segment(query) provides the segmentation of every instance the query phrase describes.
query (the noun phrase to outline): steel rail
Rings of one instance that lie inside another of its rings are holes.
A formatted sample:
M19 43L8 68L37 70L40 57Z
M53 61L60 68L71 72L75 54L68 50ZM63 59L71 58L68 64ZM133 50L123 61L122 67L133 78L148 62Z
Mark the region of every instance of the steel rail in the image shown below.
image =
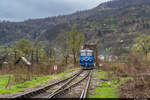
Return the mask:
M51 99L54 98L55 98L59 95L63 94L64 93L73 87L77 86L77 85L83 81L89 76L90 72L89 70L89 73L87 75L77 82L65 88L60 90L55 93L52 94L47 97Z
M63 89L69 85L76 77L77 79L77 75L78 77L83 71L82 69L79 73L70 79L64 84L59 88L47 96L50 97L52 96L50 95L52 95Z
M80 99L85 99L87 95L88 90L90 83L92 74L92 70L89 75L88 80L86 86L83 90L81 94Z

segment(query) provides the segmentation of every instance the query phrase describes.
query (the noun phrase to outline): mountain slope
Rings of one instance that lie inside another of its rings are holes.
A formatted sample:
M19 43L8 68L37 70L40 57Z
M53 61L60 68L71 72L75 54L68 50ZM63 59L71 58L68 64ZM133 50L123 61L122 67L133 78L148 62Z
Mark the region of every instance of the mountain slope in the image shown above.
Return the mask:
M46 41L62 43L62 42L57 40L57 37L64 34L64 32L68 32L73 25L76 25L79 31L83 32L85 34L87 42L97 42L100 48L101 53L102 52L107 48L111 48L113 52L117 49L121 50L123 46L125 48L131 47L133 42L132 39L144 33L145 34L149 34L150 26L150 17L149 19L150 13L150 0L115 0L101 4L98 6L92 9L84 11L77 12L69 15L60 16L41 19L28 20L23 22L0 22L0 44L13 43L17 40L21 38L25 38L30 40L39 41ZM125 41L123 42L125 43L120 43L121 40Z

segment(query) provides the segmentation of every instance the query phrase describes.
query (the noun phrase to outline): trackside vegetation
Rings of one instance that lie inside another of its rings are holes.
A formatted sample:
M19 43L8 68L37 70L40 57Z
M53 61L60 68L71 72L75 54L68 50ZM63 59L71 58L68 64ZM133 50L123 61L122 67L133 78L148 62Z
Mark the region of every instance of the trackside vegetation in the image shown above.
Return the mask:
M125 78L120 78L120 79L119 81L114 79L110 80L108 80L107 72L103 71L98 72L98 71L92 75L94 76L92 77L99 77L97 78L104 80L104 79L107 81L102 81L97 84L96 87L95 89L94 87L94 92L91 94L87 96L90 98L119 98L118 93L117 87L123 84L128 80L129 80L133 79L129 77Z

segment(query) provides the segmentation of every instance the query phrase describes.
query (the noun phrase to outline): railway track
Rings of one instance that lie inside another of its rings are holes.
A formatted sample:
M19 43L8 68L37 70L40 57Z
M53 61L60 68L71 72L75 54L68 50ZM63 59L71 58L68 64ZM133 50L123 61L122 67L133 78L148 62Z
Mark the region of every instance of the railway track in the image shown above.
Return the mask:
M80 97L78 98L86 98L87 93L91 78L92 72L91 70L87 71L80 70L80 71L75 74L72 76L63 80L57 82L42 88L34 91L32 91L28 93L14 97L15 99L18 98L50 98L50 99L54 98L58 98L62 96L70 90L74 87L75 87L82 82L86 80L84 79L87 79L86 84L83 89Z
M90 86L90 83L92 75L92 71L91 71L88 77L88 80L84 89L83 89L81 94L80 99L82 99L86 98L89 86Z
M88 81L87 81L85 86L82 91L81 96L77 98L86 98L89 85L90 85L91 75L92 75L92 71L88 71L88 73L87 73L81 78L77 81L73 83L70 85L68 83L67 87L64 88L59 90L59 91L52 93L47 97L51 99L54 98L59 98L63 97L64 98L65 97L66 99L67 95L66 97L68 91L77 86L82 82L85 81L86 78L88 78ZM63 96L64 94L65 96Z
M30 92L19 95L14 96L12 97L13 99L24 98L32 98L40 94L44 93L53 87L60 84L65 82L68 81L68 80L73 78L74 77L79 75L83 70L79 70L76 74L73 75L68 78L61 80L51 84L44 87L42 87L38 89L31 91Z

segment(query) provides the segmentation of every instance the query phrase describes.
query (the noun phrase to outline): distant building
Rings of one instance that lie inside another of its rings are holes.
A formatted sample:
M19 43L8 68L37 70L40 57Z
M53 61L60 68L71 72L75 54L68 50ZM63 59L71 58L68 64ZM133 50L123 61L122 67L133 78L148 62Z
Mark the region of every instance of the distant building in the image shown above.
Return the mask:
M106 56L105 60L111 62L111 61L115 61L119 58L117 56L111 55L110 56Z
M16 64L20 63L21 60L24 64L25 64L29 66L31 66L31 64L25 57L21 57L14 63Z
M103 55L99 55L99 59L104 61L105 60L105 56Z
M124 41L125 40L120 40L120 43L123 43Z
M5 62L2 63L5 65L7 65L9 63L5 61Z

